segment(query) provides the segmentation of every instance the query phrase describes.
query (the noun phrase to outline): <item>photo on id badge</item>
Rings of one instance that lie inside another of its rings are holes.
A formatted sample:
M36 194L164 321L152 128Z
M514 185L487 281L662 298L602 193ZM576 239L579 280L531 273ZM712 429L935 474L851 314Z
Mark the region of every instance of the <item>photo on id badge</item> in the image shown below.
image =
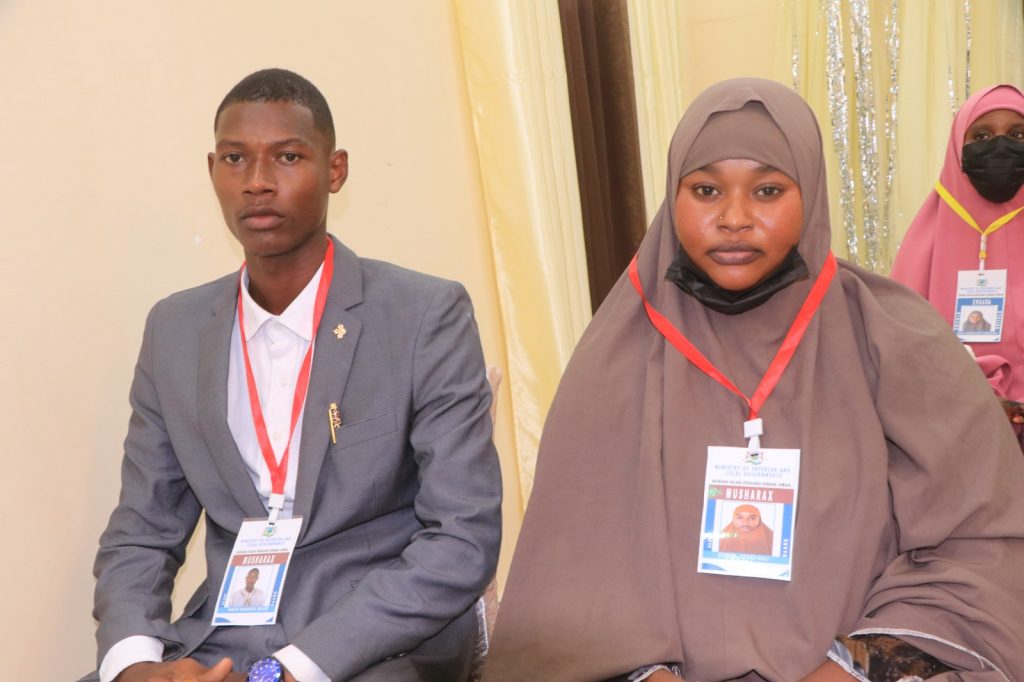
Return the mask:
M276 619L277 606L282 585L285 565L283 561L273 561L257 564L243 563L246 557L236 557L228 566L216 607L213 625L256 625L273 623Z
M716 525L721 529L713 545L716 551L732 553L764 555L778 555L781 536L777 539L772 527L777 527L777 518L781 518L781 505L769 504L730 503L726 502L716 506Z
M969 300L958 301L958 309L955 321L958 336L963 340L976 342L997 341L1000 335L999 330L1002 319L1001 303L989 299L985 301Z

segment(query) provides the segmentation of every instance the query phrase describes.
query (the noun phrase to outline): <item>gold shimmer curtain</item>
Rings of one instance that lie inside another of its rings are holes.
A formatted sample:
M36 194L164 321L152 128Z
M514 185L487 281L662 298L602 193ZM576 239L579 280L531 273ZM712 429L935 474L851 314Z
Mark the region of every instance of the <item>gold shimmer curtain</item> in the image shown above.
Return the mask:
M725 0L719 3L701 3L688 0L630 0L631 36L637 75L637 104L642 143L648 139L648 156L658 162L643 164L646 196L663 194L664 154L674 125L685 106L703 87L722 78L757 75L789 84L808 100L819 119L826 146L832 214L833 246L837 254L871 270L887 273L902 236L939 172L954 111L973 90L999 82L1021 84L1024 79L1024 28L1021 0ZM683 74L670 83L641 80L641 74ZM674 25L677 36L664 35ZM743 50L722 48L742 44ZM648 48L636 47L647 39Z
M514 431L524 507L531 489L541 427L563 369L591 314L580 205L558 5L530 0L455 0L469 98L471 106L507 348Z

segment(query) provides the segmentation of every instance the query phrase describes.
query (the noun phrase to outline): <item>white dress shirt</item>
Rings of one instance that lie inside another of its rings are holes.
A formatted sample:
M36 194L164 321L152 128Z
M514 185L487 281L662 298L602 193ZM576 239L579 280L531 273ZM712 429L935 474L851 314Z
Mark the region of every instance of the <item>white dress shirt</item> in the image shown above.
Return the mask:
M269 438L278 462L291 435L284 507L280 518L290 518L293 509L302 423L301 412L293 434L289 433L292 406L299 370L312 341L312 324L317 290L322 274L322 265L307 285L280 315L272 315L257 304L248 293L248 273L243 271L242 302L249 357ZM270 473L259 447L250 406L237 314L233 325L229 361L227 422L247 470L265 506L271 493ZM110 682L130 664L162 660L163 645L158 639L146 636L132 636L117 642L106 654L99 668L100 682ZM330 682L329 677L310 659L296 647L289 645L273 654L299 682Z

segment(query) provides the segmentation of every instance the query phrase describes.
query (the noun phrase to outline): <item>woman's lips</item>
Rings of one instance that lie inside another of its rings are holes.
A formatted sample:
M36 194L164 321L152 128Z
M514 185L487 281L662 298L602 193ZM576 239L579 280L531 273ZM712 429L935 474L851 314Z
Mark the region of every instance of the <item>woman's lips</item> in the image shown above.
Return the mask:
M745 244L737 244L735 245L723 245L710 250L708 253L709 258L715 262L722 265L743 265L748 264L754 261L762 255L761 251Z

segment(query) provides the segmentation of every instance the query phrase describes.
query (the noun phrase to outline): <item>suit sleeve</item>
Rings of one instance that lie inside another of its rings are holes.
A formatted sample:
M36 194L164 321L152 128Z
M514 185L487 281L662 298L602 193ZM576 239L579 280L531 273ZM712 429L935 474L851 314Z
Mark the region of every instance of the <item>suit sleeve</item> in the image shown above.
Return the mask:
M126 637L140 635L158 638L164 642L168 654L179 644L171 638L169 622L173 580L184 558L186 545L198 521L200 508L179 466L166 431L152 372L154 333L160 303L149 314L130 394L131 414L122 463L120 499L101 538L94 569L96 579L94 617L97 621L98 661L102 661L109 648Z
M334 679L347 679L375 663L414 649L471 607L495 572L501 532L501 480L488 409L490 397L479 339L468 296L462 286L448 282L437 291L422 317L414 345L412 407L409 442L419 471L419 490L414 501L415 513L422 525L394 565L370 572L348 597L293 638L292 642ZM340 641L336 632L349 633Z

